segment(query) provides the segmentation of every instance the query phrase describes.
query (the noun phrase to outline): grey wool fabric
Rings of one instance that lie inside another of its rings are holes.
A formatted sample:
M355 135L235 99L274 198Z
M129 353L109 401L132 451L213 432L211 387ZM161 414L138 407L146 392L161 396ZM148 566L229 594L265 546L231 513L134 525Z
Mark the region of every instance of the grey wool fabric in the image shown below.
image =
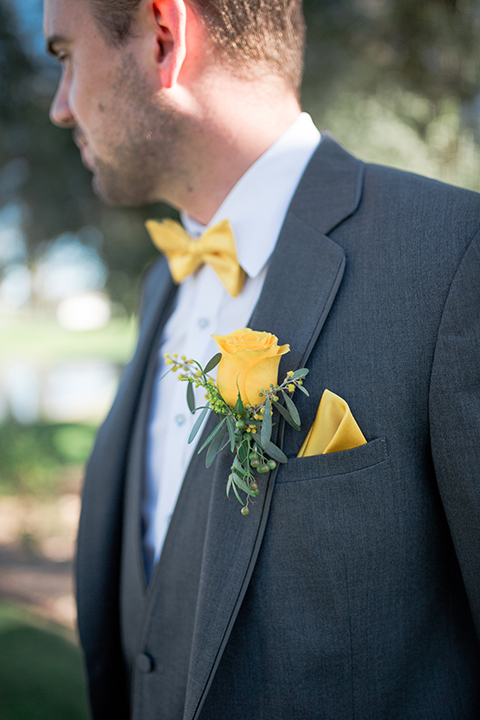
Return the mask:
M303 423L300 433L277 419L277 439L290 461L260 481L260 492L247 518L240 515L238 503L225 499L225 484L231 461L228 448L207 471L203 457L194 456L184 482L155 575L147 588L143 571L139 504L147 419L159 337L174 303L175 290L165 262L159 259L147 276L138 349L124 375L115 404L99 434L88 468L78 542L77 586L80 633L88 669L93 718L151 720L475 720L480 711L480 195L387 168L362 164L326 135L308 167L286 217L250 327L274 333L292 349L281 361L280 373L306 365L309 396L295 396ZM360 447L333 454L296 458L326 387L347 401L368 443Z

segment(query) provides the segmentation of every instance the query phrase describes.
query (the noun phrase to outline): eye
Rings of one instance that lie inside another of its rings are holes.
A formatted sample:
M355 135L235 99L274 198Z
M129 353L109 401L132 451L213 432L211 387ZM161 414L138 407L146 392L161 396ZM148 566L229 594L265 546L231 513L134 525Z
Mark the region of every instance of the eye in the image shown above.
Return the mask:
M61 64L64 69L68 69L68 68L70 64L70 58L68 54L66 52L62 51L58 51L56 54L56 60Z

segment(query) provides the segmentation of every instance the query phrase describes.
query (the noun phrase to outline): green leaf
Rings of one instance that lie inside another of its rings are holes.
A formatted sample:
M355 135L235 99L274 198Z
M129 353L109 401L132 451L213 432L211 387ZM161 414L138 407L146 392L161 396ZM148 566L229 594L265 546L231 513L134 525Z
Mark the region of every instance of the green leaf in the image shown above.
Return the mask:
M220 449L220 451L222 451L230 445L230 441L227 434L223 436L226 437L226 441L222 446Z
M266 446L263 448L268 455L273 459L283 464L287 463L288 459L281 449L279 448L271 442L268 442Z
M222 353L217 353L211 358L205 367L204 372L205 374L208 373L216 367L219 363L222 358Z
M274 401L274 405L275 407L288 423L297 430L300 430L300 426L295 423L294 422L288 410L278 403L279 402Z
M189 409L192 414L194 414L195 410L195 401L193 387L193 383L189 382L187 384L186 398L187 396L187 404Z
M245 481L241 478L238 475L234 474L233 482L242 490L248 494L248 495L255 496L255 494L249 487Z
M247 475L248 473L244 468L238 459L236 455L233 462L233 467L242 475Z
M233 481L232 476L230 473L227 483L226 488L226 495L229 500L229 495L232 485Z
M290 397L286 393L282 391L283 397L284 397L286 406L293 420L300 428L301 424L300 416L296 407L294 403Z
M205 447L209 444L220 431L222 427L226 420L226 418L222 419L224 420L221 420L210 434L203 444L200 449L199 449L197 454L200 454Z
M236 496L238 500L243 507L244 503L239 494L235 483L232 483L232 486Z
M234 411L236 414L243 415L245 414L245 410L240 394L240 392L238 392L238 396L236 404L234 408Z
M303 369L299 369L293 373L293 375L288 379L291 381L305 377L309 372L310 371L306 368L301 368Z
M261 441L263 447L270 441L272 430L271 405L270 400L271 399L267 398L265 406L265 411L263 415L261 430Z
M239 461L244 464L250 452L250 435L247 434L245 438L242 442L239 447L238 453Z
M204 420L209 409L208 407L204 407L198 418L197 418L188 439L188 444L190 444L195 438Z
M297 386L299 390L305 394L305 395L309 397L310 396L308 392L303 386L299 385L300 386Z
M215 459L215 458L220 451L225 435L225 431L218 433L214 438L210 444L207 451L206 460L206 468L209 468Z
M235 424L232 418L231 417L227 417L227 428L229 436L231 453L232 452L233 452L235 448Z

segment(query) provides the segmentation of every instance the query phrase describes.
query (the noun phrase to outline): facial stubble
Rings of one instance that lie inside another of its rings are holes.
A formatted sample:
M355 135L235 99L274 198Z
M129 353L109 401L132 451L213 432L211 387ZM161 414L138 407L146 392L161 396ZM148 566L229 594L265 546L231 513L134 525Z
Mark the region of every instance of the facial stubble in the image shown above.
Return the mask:
M102 114L106 125L112 117L117 124L115 139L110 139L106 134L101 153L95 155L93 161L93 188L106 204L114 206L136 206L164 199L168 201L169 186L177 182L181 173L180 148L185 141L184 120L179 111L160 95L152 92L143 76L133 55L128 53L122 57L121 65L115 76L110 107L104 101Z

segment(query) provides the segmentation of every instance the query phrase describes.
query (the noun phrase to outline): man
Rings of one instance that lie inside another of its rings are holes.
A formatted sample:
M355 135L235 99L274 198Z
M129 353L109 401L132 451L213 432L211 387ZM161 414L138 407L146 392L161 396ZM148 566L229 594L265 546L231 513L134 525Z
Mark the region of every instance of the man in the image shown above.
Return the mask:
M480 246L480 201L477 195L389 169L363 165L314 127L297 104L304 39L300 0L45 0L45 32L49 48L63 64L63 76L50 114L57 125L71 127L99 194L111 204L135 204L162 198L181 210L183 223L193 238L225 219L233 227L237 256L247 278L242 290L233 298L208 264L175 287L164 258L151 268L145 284L139 343L110 414L99 433L87 473L79 535L77 578L80 634L85 653L94 718L237 720L249 718L318 720L373 719L474 720L480 713L480 442ZM205 362L216 351L210 337L247 326L274 333L292 349L282 360L280 374L307 366L309 395L296 398L303 424L299 433L274 416L276 437L290 461L259 480L260 491L246 518L224 492L232 455L225 449L210 469L186 442L192 425L181 385L172 374L158 382L164 352L178 351ZM325 388L347 400L367 443L344 451L297 458Z

